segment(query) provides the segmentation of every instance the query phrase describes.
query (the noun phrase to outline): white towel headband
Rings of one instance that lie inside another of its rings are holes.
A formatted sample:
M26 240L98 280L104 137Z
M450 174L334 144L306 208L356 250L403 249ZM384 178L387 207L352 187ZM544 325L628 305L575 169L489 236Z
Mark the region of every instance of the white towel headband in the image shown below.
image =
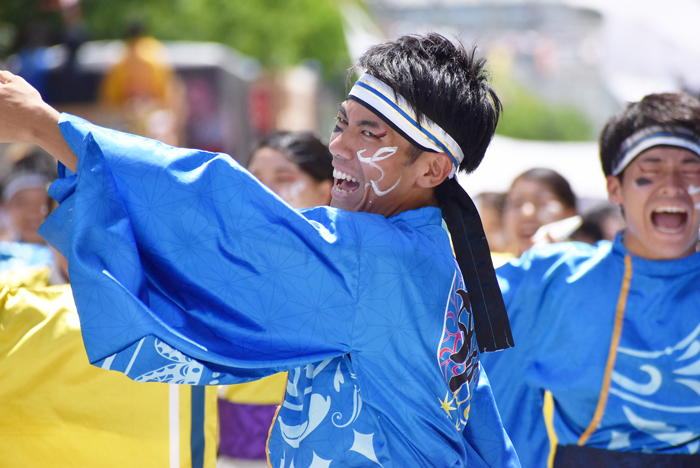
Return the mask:
M47 190L51 180L48 178L42 175L34 173L24 173L26 174L19 175L11 179L11 180L4 189L2 193L2 201L5 203L9 202L18 192L27 189L33 189L38 188Z
M671 146L686 149L694 153L700 157L700 137L689 129L678 126L670 126L666 127L658 126L649 126L633 134L622 142L618 155L614 160L612 166L612 174L616 176L620 174L639 154L653 147L660 146Z
M415 144L420 147L448 154L452 159L453 167L449 177L453 177L464 158L462 150L453 138L438 125L423 115L420 125L410 104L390 87L383 82L365 72L350 90L349 95L361 102L389 121L399 129Z

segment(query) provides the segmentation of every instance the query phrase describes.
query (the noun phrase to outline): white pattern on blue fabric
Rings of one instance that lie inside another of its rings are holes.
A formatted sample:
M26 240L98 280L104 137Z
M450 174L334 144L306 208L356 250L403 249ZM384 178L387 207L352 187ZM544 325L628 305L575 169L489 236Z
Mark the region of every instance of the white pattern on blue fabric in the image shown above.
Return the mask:
M154 343L156 350L160 356L164 357L174 362L151 372L145 373L134 379L136 382L165 382L177 384L198 385L202 375L203 366L198 362L185 355L161 341L156 339ZM139 347L133 355L136 356L144 339L139 342Z
M355 431L372 437L374 458L389 466L452 466L468 457L491 468L516 466L517 460L501 426L485 375L474 393L480 403L472 405L470 419L476 422L458 433L436 400L448 390L443 376L435 370L434 343L443 325L441 312L456 266L437 206L406 211L390 218L323 207L296 212L272 194L228 156L169 147L152 141L99 128L65 115L59 127L79 159L80 178L59 169L62 178L52 186L52 193L61 203L41 230L43 235L67 253L81 251L71 258L71 277L90 363L99 365L113 355L110 369L123 372L131 362L130 375L174 383L183 378L181 368L198 369L199 384L236 383L291 369L285 399L268 441L271 466L308 468L315 463L367 467L369 450L351 451Z

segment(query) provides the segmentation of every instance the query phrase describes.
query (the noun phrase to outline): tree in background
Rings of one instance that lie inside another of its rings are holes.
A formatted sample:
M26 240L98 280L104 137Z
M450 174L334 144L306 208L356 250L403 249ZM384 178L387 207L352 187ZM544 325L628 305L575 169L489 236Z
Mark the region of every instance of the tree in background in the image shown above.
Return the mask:
M532 140L557 141L584 141L592 139L593 130L591 124L583 113L572 105L550 103L540 98L520 85L509 79L494 79L494 86L503 104L503 111L496 130L497 134L513 138Z
M325 76L344 74L350 63L343 34L340 14L337 0L257 0L253 1L207 0L81 0L80 4L84 21L92 39L122 39L129 23L135 19L142 20L150 34L162 40L211 41L225 44L247 55L259 59L264 67L275 68L298 64L311 58L321 64ZM39 19L60 25L60 10L63 3L72 3L61 0L5 0L0 3L0 22L5 23L5 30L15 29L17 40L28 24ZM20 45L16 39L14 46L0 52L6 55L16 51Z

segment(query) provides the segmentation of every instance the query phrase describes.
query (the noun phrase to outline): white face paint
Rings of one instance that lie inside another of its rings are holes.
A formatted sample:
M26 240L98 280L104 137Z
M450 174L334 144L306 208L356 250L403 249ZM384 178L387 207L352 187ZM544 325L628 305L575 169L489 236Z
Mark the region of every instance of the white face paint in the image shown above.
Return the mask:
M401 177L397 180L395 184L386 190L379 190L378 183L382 181L385 175L384 170L379 165L375 164L390 157L396 153L399 147L385 147L378 149L372 157L363 157L362 155L366 150L364 149L357 152L358 160L362 163L367 164L379 170L382 176L377 180L372 180L365 185L366 189L370 184L377 196L383 196L389 193L397 187L401 179Z
M688 188L688 193L692 196L697 194L700 193L700 185L699 187L695 187L695 186L691 184ZM694 209L700 210L700 203L698 203L694 205Z
M545 223L549 223L555 221L563 216L564 207L560 202L555 200L551 200L544 205L538 212L538 218L540 222Z
M296 206L300 204L300 194L306 190L307 186L306 182L303 180L297 180L289 186L280 190L279 194L281 198L288 202L291 206Z

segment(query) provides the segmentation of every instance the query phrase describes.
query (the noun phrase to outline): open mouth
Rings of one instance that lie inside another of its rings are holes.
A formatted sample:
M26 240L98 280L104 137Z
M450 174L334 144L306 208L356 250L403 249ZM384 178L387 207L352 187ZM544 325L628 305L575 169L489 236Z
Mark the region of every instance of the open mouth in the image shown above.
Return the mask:
M661 232L673 233L681 231L686 223L687 222L688 214L685 209L677 207L662 207L654 210L651 215L651 219L654 226Z
M347 194L353 192L359 188L359 184L355 178L338 170L334 169L333 176L335 180L335 184L334 189L343 194Z

